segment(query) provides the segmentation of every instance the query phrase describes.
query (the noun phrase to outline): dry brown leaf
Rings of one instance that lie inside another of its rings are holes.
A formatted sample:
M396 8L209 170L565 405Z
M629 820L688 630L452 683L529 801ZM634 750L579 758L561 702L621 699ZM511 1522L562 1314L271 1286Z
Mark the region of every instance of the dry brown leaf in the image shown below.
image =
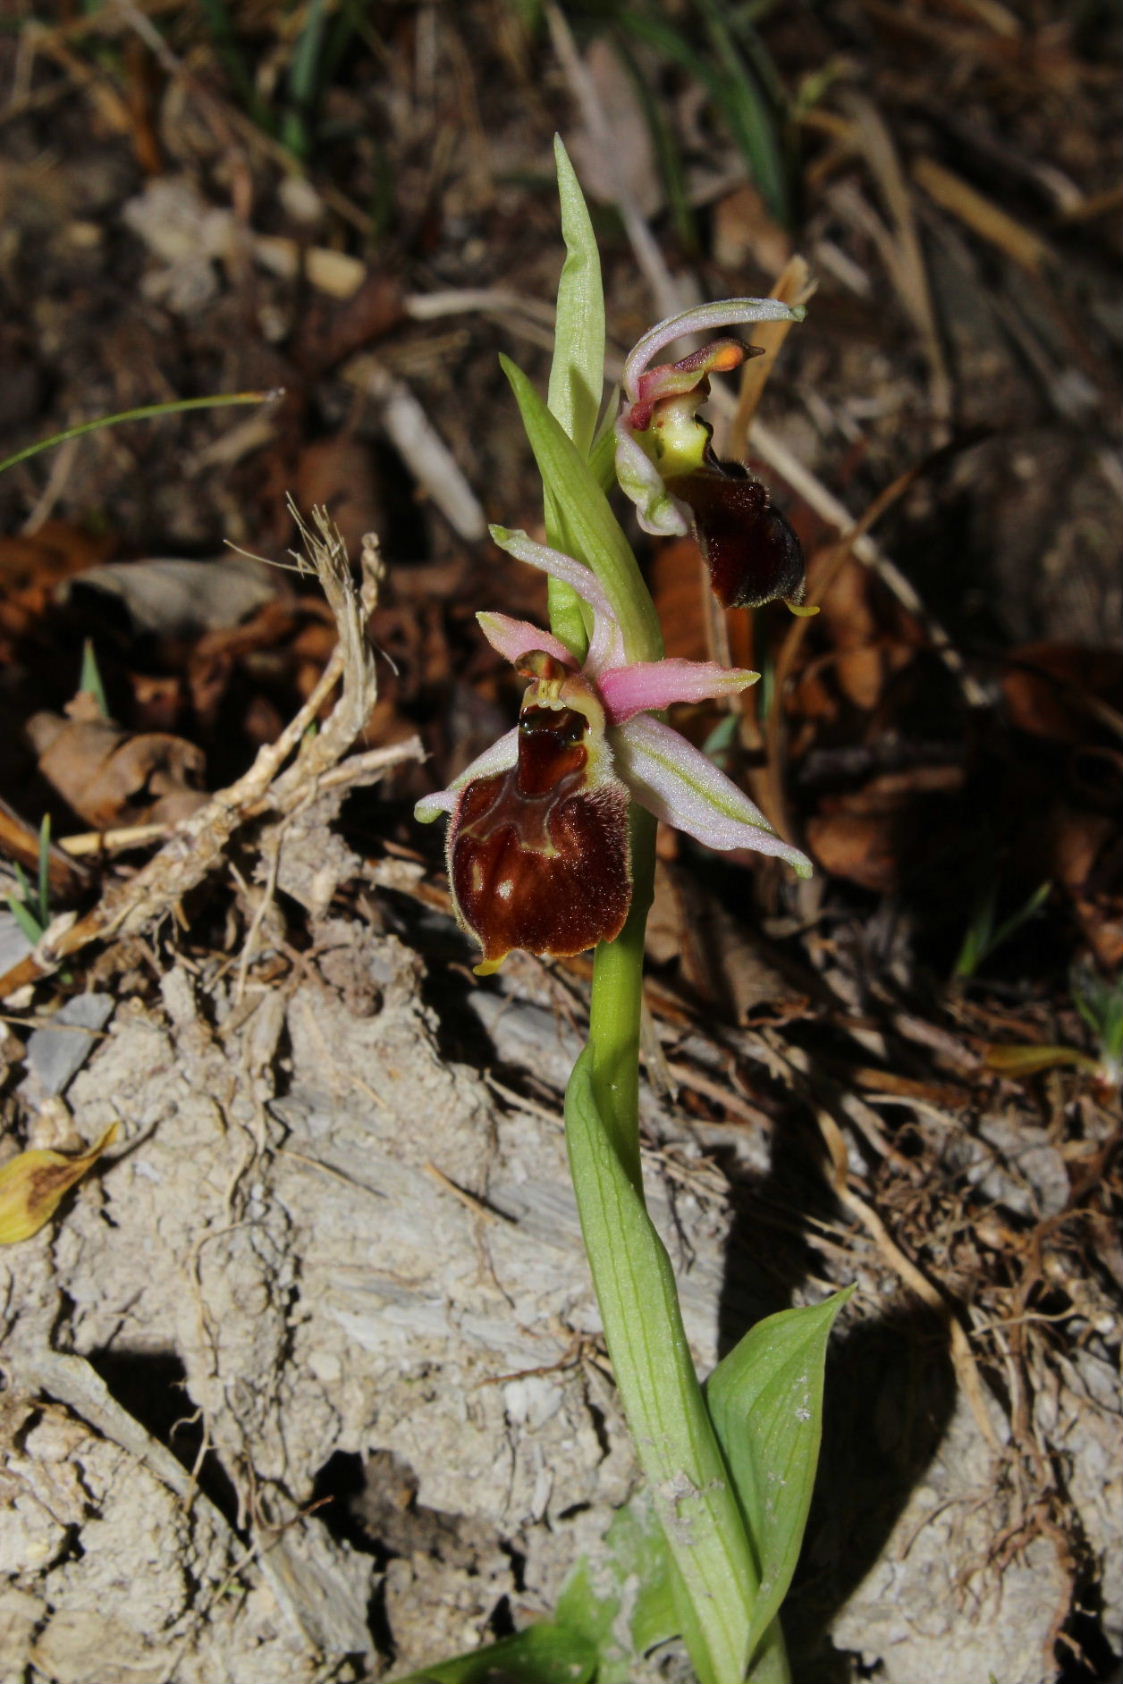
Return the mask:
M23 636L48 609L57 585L72 575L92 568L103 562L112 549L112 540L97 539L65 522L50 520L43 523L33 536L0 536L0 659L10 658L5 639Z
M724 268L738 270L750 263L758 265L769 274L781 274L791 255L792 243L790 234L772 216L762 195L756 187L746 181L721 198L713 208L713 253L715 261Z
M0 798L0 854L19 863L34 875L38 873L41 848L39 828L30 825ZM53 903L74 899L89 880L84 868L71 859L55 844L51 844L48 857L49 883Z
M729 428L725 453L742 462L747 454L749 434L766 386L793 323L789 321L757 323L752 332L753 343L762 347L764 354L747 360L742 368L737 408ZM790 257L771 291L771 296L793 307L805 304L815 291L808 264L800 255Z
M302 451L297 464L294 497L301 507L322 506L326 508L342 534L350 557L354 560L359 555L363 537L368 532L382 530L385 524L383 503L371 449L356 439L339 434L310 444Z
M1016 648L1007 659L1002 685L1011 724L1028 733L1077 745L1087 743L1093 722L1123 724L1118 710L1123 692L1123 652L1065 643L1039 643Z
M174 824L196 810L208 797L199 788L206 760L199 747L167 733L130 734L100 715L94 698L81 694L70 706L70 718L44 711L27 720L26 732L39 757L39 771L84 821L96 829L156 823Z
M1086 939L1103 968L1113 970L1123 963L1123 841L1117 819L1108 815L1064 809L1057 820L1052 859L1058 880L1072 897L1074 909Z
M13 1244L33 1236L53 1215L65 1193L85 1175L118 1133L118 1125L114 1122L88 1152L74 1158L53 1150L35 1149L24 1151L0 1168L0 1244Z
M916 651L907 640L886 634L886 629L880 625L872 601L873 580L869 570L850 559L838 572L821 601L822 623L836 649L834 671L842 693L858 707L870 711L879 703L887 677L906 666Z
M700 554L694 538L684 537L670 541L659 547L652 564L652 590L665 632L666 652L670 658L701 659L707 656L707 638L703 595L700 585Z
M860 789L828 800L807 825L807 841L817 862L826 871L876 892L889 893L899 886L902 867L918 847L931 822L925 798L953 794L963 786L963 771L957 766L919 766L873 778Z
M898 885L900 863L896 837L896 816L891 813L858 813L835 811L810 818L807 827L807 844L818 866L828 874L845 879L874 892L889 893Z
M588 197L603 203L615 203L622 186L643 217L651 217L661 209L665 197L650 124L643 110L632 75L611 43L602 36L593 40L584 58L585 69L607 123L611 140L610 154L606 154L599 135L582 125L568 143Z

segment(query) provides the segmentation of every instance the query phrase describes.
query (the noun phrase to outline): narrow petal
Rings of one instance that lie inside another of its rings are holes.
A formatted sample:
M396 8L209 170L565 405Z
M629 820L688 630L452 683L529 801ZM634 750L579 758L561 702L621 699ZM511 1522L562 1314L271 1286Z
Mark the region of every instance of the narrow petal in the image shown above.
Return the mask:
M565 582L599 614L612 617L609 599L598 579L591 569L568 555L532 540L525 532L492 525L489 530L496 544L514 557Z
M638 378L640 397L625 414L626 425L633 431L642 432L650 426L653 409L676 397L696 394L699 401L709 394L709 375L720 372L731 372L741 367L748 357L764 354L764 347L747 346L739 340L719 339L703 346L674 363L657 365L644 371Z
M502 736L479 756L444 789L422 798L414 807L415 818L422 823L431 823L443 813L451 813L457 805L460 793L472 780L506 771L517 763L519 734L517 726Z
M597 683L613 724L621 724L640 711L659 710L677 702L696 702L742 691L758 680L760 675L746 669L731 669L714 663L668 658L657 662L638 663L604 672Z
M529 622L518 620L498 612L479 612L476 617L484 636L495 650L513 665L533 651L545 652L570 669L575 669L576 663L572 654L560 640Z
M619 772L641 804L665 822L718 850L746 848L784 858L802 878L812 875L812 865L805 855L775 834L764 815L744 793L678 733L648 714L640 714L610 732Z
M630 401L635 402L639 394L638 377L665 346L684 336L715 331L762 321L803 320L803 309L794 309L774 299L737 298L703 305L686 311L657 324L639 339L624 363L623 387Z

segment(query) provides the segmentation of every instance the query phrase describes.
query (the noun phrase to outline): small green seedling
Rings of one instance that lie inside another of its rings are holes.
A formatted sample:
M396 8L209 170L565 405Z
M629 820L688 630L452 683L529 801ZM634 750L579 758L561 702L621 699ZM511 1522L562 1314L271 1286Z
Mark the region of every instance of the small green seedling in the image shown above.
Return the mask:
M33 885L17 861L12 864L19 888L18 896L9 894L5 897L13 918L32 945L37 945L51 922L50 901L50 865L51 827L49 815L45 815L41 823L39 835L37 883Z

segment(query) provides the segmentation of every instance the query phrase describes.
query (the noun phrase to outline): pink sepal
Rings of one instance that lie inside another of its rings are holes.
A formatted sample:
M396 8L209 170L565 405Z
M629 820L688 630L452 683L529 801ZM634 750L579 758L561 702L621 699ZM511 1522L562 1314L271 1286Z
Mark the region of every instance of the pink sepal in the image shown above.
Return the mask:
M784 858L802 878L812 875L811 861L799 850L778 836L758 807L694 746L664 723L648 715L637 715L613 731L613 747L619 772L639 802L661 820L717 850L747 849Z

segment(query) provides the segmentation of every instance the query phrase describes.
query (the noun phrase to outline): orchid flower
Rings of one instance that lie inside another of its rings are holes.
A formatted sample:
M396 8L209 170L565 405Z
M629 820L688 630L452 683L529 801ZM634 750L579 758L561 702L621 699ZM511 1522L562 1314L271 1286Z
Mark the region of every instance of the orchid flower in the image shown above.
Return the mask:
M624 402L615 425L617 479L636 506L640 527L655 535L683 535L693 528L709 570L714 591L723 607L758 606L781 597L794 609L803 598L805 566L801 546L786 518L773 506L768 488L738 463L719 461L710 445L712 430L696 413L709 394L709 375L734 370L761 350L729 338L718 339L674 363L648 365L661 349L683 336L753 322L801 319L802 313L775 300L741 298L698 307L659 323L638 341L624 365Z
M603 585L589 567L520 533L492 526L492 537L508 553L569 585L592 611L593 633L583 667L561 640L531 624L493 611L476 616L487 640L529 680L517 724L471 764L449 787L418 802L415 815L424 823L448 812L448 873L457 916L484 948L479 974L490 974L515 947L546 956L571 956L620 934L632 900L628 807L633 799L658 817L717 850L749 848L786 859L802 877L812 872L806 856L777 836L760 809L705 756L655 714L675 702L703 700L739 692L757 680L756 672L679 659L627 662L621 630Z

